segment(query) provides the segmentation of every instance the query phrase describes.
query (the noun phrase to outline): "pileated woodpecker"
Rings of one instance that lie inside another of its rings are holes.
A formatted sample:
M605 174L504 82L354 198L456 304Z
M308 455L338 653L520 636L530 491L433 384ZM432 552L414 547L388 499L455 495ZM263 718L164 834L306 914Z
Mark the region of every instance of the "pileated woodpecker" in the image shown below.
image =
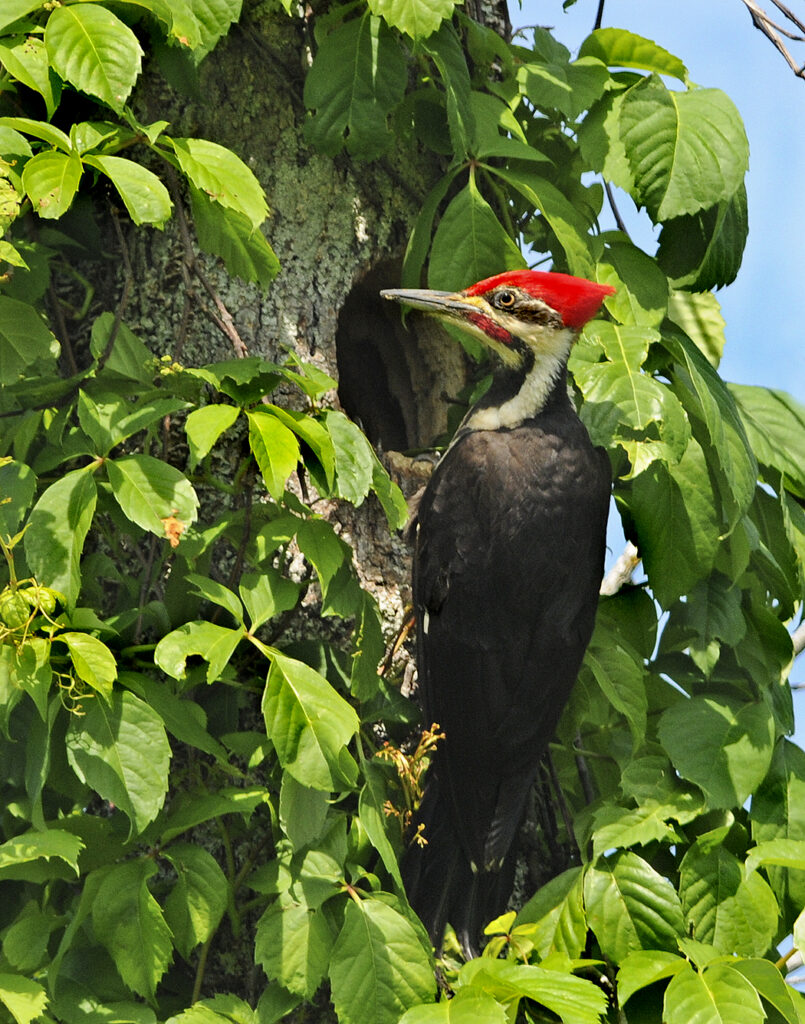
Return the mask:
M483 924L504 911L512 888L516 851L512 849L530 788L574 683L593 628L603 564L611 475L606 453L594 447L569 398L566 370L569 353L578 333L614 289L568 275L524 270L496 275L457 293L422 290L383 290L382 295L463 328L486 344L500 362L490 388L464 419L425 490L416 515L413 590L417 627L418 682L426 723L438 723L445 738L437 745L419 814L426 846L410 845L402 866L409 899L439 948L446 922L452 923L466 954L473 955Z

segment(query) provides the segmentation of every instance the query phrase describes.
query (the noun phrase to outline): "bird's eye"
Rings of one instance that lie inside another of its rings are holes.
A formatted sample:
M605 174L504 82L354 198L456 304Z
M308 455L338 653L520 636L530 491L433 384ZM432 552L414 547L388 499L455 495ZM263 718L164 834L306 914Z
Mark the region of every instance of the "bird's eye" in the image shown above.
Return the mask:
M509 309L513 308L516 302L516 295L511 291L505 290L498 293L496 297L496 305L500 308L505 309Z

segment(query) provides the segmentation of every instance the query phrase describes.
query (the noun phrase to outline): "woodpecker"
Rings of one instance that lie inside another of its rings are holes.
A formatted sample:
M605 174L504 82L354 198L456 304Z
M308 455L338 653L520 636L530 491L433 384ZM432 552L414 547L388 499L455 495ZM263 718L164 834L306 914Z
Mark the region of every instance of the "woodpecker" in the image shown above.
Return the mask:
M380 295L463 328L490 349L497 367L489 390L468 412L436 468L420 502L414 527L413 597L417 624L418 687L426 724L437 723L444 735L429 766L419 820L426 845L410 844L403 861L403 876L411 905L425 923L435 947L440 948L446 923L451 922L467 957L475 955L482 926L507 908L516 862L515 840L532 784L575 681L592 632L603 565L612 471L604 450L593 446L568 394L567 361L576 337L614 288L564 274L523 270L491 276L459 292L384 289Z

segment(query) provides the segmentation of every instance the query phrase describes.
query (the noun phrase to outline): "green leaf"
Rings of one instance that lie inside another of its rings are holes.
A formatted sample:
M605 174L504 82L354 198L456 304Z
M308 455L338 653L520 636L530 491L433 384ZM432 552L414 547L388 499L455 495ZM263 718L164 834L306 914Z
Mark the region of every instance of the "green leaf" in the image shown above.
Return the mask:
M31 570L40 584L50 587L64 595L69 608L75 607L81 584L80 560L85 540L94 515L97 492L95 481L90 468L70 471L45 490L32 510L24 540L26 557Z
M282 777L279 805L279 817L281 826L295 850L299 850L320 836L323 830L329 806L329 795L321 790L313 789L298 782L291 774L286 772Z
M454 168L439 179L421 204L419 212L411 230L406 248L401 275L401 286L407 288L420 287L422 270L430 248L433 224L437 211L460 169Z
M673 978L667 988L664 997L663 1020L669 1024L761 1024L766 1018L759 996L750 982L730 966L725 964L715 964L699 974L689 964Z
M759 843L748 851L746 866L748 872L756 871L760 865L775 865L798 869L805 869L805 840L798 840L783 838L778 838Z
M702 291L727 285L734 281L740 268L749 228L745 186L741 185L733 195L714 206L695 214L672 218L663 224L656 259L659 267L668 277L674 287Z
M320 422L311 416L296 410L283 408L272 404L268 404L264 407L275 416L309 446L324 472L325 479L324 483L328 488L333 484L335 469L335 456L333 442L326 427ZM314 467L309 467L313 472Z
M68 727L66 741L68 761L82 781L126 814L130 821L132 834L140 833L155 817L163 805L168 786L168 772L171 750L160 716L135 695L127 691L115 691L109 704L98 700L84 701L84 716L72 716Z
M237 596L228 588L219 582L208 577L193 573L189 573L184 577L194 593L226 610L239 625L243 623L243 607Z
M422 43L422 48L433 60L437 67L444 88L448 127L453 151L457 159L466 156L475 130L474 114L471 102L471 81L466 57L461 40L452 24L444 23L438 31Z
M190 192L193 221L200 247L205 251L220 257L230 272L248 282L253 282L266 289L278 274L280 265L276 255L259 228L255 228L248 216L236 209L227 208L191 186Z
M436 1004L425 1004L413 1007L406 1012L400 1020L399 1024L507 1024L509 1019L506 1014L505 1008L490 995L466 987L458 990L454 997Z
M10 537L14 535L32 502L36 489L36 477L30 467L23 463L12 460L4 463L0 462L0 535Z
M44 989L37 982L18 974L0 973L0 1000L13 1017L17 1024L30 1024L35 1019L44 1015L48 1002L48 998Z
M659 458L674 464L683 458L689 443L690 427L683 408L671 389L642 370L651 343L659 339L654 331L642 326L623 326L597 320L585 329L583 341L574 348L568 365L585 399L582 415L594 441L612 448L616 442L626 451L630 461L628 476L638 477ZM607 359L600 359L602 351Z
M616 294L607 299L607 308L622 324L636 324L651 328L659 327L666 314L669 299L667 279L651 258L626 239L613 238L607 241L606 249L596 271L596 279L601 283L612 285L617 289Z
M753 793L750 814L753 840L763 848L767 842L779 839L805 841L805 752L790 740L782 739L776 746L770 769L757 790ZM805 871L767 865L766 873L781 905L794 907L797 913L805 904Z
M23 117L1 117L0 122L0 127L10 128L42 140L54 147L66 153L74 152L70 137L60 129L44 121ZM19 155L24 155L21 150Z
M764 956L772 946L778 924L779 908L769 885L760 875L752 873L749 863L745 868L736 857L721 845L712 846L705 834L688 850L680 867L679 890L688 929L688 936L712 946L720 953L729 955Z
M171 16L173 34L180 42L184 42L183 35L192 28L193 32L198 34L198 38L185 43L192 46L194 59L198 62L217 45L219 41L228 33L232 23L237 22L241 15L242 0L186 0L186 11L182 9L185 4L179 5L172 1L165 4Z
M78 875L78 857L84 846L83 841L78 837L60 829L31 830L13 837L0 845L0 879L25 877L24 867L40 860L48 861L52 858L57 858L63 861Z
M303 102L313 113L304 130L306 140L326 155L333 156L345 147L350 154L359 159L375 159L387 149L393 139L387 125L387 117L402 100L407 82L407 66L400 45L383 20L368 13L342 23L322 39L305 81Z
M612 637L598 638L594 635L586 651L584 663L611 704L627 718L633 735L636 749L642 744L646 729L647 701L645 681L645 671L642 660L633 649L617 640L613 644Z
M578 957L584 949L587 936L587 924L583 903L583 876L580 868L574 867L567 870L540 888L519 911L516 921L517 926L533 923L536 929L529 934L541 960L555 952L565 953L572 958Z
M579 57L594 57L610 67L628 67L672 76L687 84L688 72L683 62L653 41L623 29L615 28L602 28L594 31L584 40L579 51Z
M217 143L197 138L166 138L174 153L180 168L195 188L222 206L244 215L255 230L263 223L269 212L263 188L250 168L231 150Z
M185 792L172 799L169 813L162 824L160 835L162 843L167 843L179 835L199 825L232 813L240 814L246 823L256 807L269 801L268 791L264 787L255 785L250 787L225 789L213 794L202 791Z
M772 1006L784 1019L789 1024L800 1024L800 1018L791 987L787 985L778 967L767 959L748 959L731 962L730 966L748 980L762 998Z
M134 32L111 11L95 3L83 3L76 5L59 7L52 11L46 23L45 38L50 63L59 75L77 89L101 100L120 114L140 73L142 50Z
M589 246L587 225L575 206L567 199L557 187L544 178L528 170L488 166L487 170L499 177L523 196L535 209L540 211L556 237L572 274L590 278L594 277L594 265Z
M336 535L330 523L312 519L300 522L297 531L297 542L302 552L315 568L322 593L322 615L337 615L350 618L360 608L361 592L352 567L352 549Z
M158 177L151 171L134 161L116 156L89 155L84 158L84 163L97 169L110 179L118 192L132 220L136 225L151 224L161 228L170 217L172 205L167 189Z
M175 868L178 877L165 902L165 917L177 949L186 960L196 946L208 940L215 932L227 907L229 883L218 863L206 849L187 843L175 843L162 852Z
M174 695L162 681L158 682L144 675L131 672L121 672L119 681L122 685L134 692L150 706L162 719L167 731L182 743L192 746L213 756L221 763L227 763L226 749L207 730L207 718L203 709L191 699L187 699Z
M677 893L669 881L658 873L642 858L631 852L620 852L608 858L600 858L588 869L585 880L585 901L589 923L605 956L618 963L629 953L642 948L676 951L678 938L684 934L682 911Z
M567 1024L598 1024L607 1007L607 999L601 989L588 980L576 977L564 970L552 970L533 965L517 965L510 961L481 957L471 960L462 967L459 974L459 983L487 992L506 1004L510 1017L516 1016L519 1001L524 997L532 999L555 1013Z
M305 999L312 999L326 974L335 938L327 916L321 912L292 901L289 897L282 897L265 911L258 923L255 940L255 961L261 965L269 977L276 980L291 992Z
M376 601L367 591L362 591L360 602L360 612L356 619L353 634L353 645L352 664L350 672L350 692L361 702L370 701L378 692L378 665L385 652L385 642L382 629L382 614Z
M599 856L613 849L624 849L640 845L644 846L656 841L663 841L667 843L681 842L682 838L668 819L673 815L673 810L661 805L633 808L627 808L604 802L593 814L593 856Z
M263 408L247 411L250 445L270 495L277 501L281 500L288 476L295 470L301 456L299 444L295 435L273 412Z
M148 889L147 882L157 871L157 865L149 858L142 857L113 866L104 876L92 905L93 928L97 939L104 945L114 961L122 980L137 994L153 1002L157 985L169 965L172 955L171 933L160 907Z
M50 73L48 58L45 45L42 39L32 35L9 39L8 44L0 43L0 61L9 73L29 88L39 93L45 101L47 118L52 118L58 103L61 88L57 78ZM0 14L0 22L5 19Z
M341 789L349 780L345 773L355 766L344 749L359 728L358 717L350 705L334 690L323 676L305 664L274 652L262 703L267 733L273 743L282 766L301 783L312 788L327 791Z
M190 469L193 470L209 453L222 434L234 424L240 414L238 406L219 404L214 404L195 409L187 417L185 427L190 453Z
M21 372L41 361L52 362L58 355L59 347L54 336L48 329L37 311L30 304L0 294L0 384L14 383Z
M110 350L109 345L115 321L114 313L106 312L96 318L92 326L90 349L94 358L100 360L105 356L103 368L105 374L112 373L147 385L153 380L155 359L150 351L123 322L119 323Z
M31 12L39 8L43 5L43 0L4 0L2 11L0 14L0 29L4 29Z
M399 486L391 480L388 473L376 455L373 466L373 478L372 487L386 515L390 531L401 529L408 520L409 514L407 503Z
M168 537L175 548L179 538L197 517L198 499L192 486L181 472L161 460L145 455L127 455L104 461L113 494L126 517L142 529L161 537Z
M358 902L348 901L341 930L333 948L329 970L332 998L339 1020L345 1024L397 1024L401 1016L410 1006L433 999L435 985L431 965L413 926L405 917L391 906L373 899L365 899Z
M728 389L736 401L745 427L751 448L760 462L786 475L786 482L801 497L805 497L805 407L790 395L783 391L757 386L730 384Z
M652 950L635 950L626 956L618 969L617 982L618 1002L622 1008L634 993L661 980L674 976L687 966L687 960L675 953Z
M359 799L359 815L361 823L371 843L380 855L383 864L401 893L405 891L396 854L388 835L389 822L396 820L385 812L388 796L386 785L386 774L377 762L367 761L363 767L366 781L361 791Z
M642 473L629 482L627 515L634 525L639 552L644 562L653 593L665 609L711 572L721 535L721 520L718 516L707 467L701 447L692 438L684 455L677 465L671 466L655 461Z
M359 507L371 489L374 465L374 453L370 444L360 428L340 411L327 410L324 421L332 442L335 458L336 486L338 495Z
M243 575L238 591L250 617L250 631L254 632L257 628L275 616L295 607L303 590L303 585L289 579L272 566L266 566L258 573Z
M448 290L459 290L476 281L502 271L522 268L525 264L522 254L512 238L504 229L491 207L481 195L471 176L469 184L454 196L442 217L433 240L428 270L428 285L433 288Z
M678 703L663 712L658 727L659 737L679 774L699 786L707 794L709 806L727 808L740 807L766 775L772 758L775 736L774 718L768 707L762 703L741 705L725 698L707 697L694 697Z
M610 80L609 72L600 59L594 56L584 55L572 63L564 61L532 61L521 65L517 72L517 80L522 94L539 109L547 111L553 117L556 109L569 120L574 120L600 98Z
M725 322L721 313L721 307L715 296L711 292L695 293L684 291L671 291L668 308L669 319L684 331L687 336L691 339L713 367L717 368L722 357L726 341L725 334Z
M634 196L639 205L644 205L655 223L710 208L721 201L730 199L740 188L748 165L748 144L739 113L727 95L716 89L696 89L685 92L670 91L655 74L630 89L624 100L620 116L620 130L634 177Z
M382 17L389 26L409 35L415 40L426 38L438 29L443 21L450 18L456 5L456 0L369 0L369 8L372 14Z
M117 676L117 664L111 651L104 643L88 633L64 632L57 635L54 639L67 645L76 676L101 694L107 701L111 699L113 684Z
M188 657L195 655L202 657L208 664L206 679L210 684L220 679L237 646L245 635L245 627L233 629L224 627L211 622L193 621L186 623L164 636L157 644L154 654L155 663L167 674L176 679L184 679L186 674L186 662Z
M677 361L672 370L672 381L691 422L694 436L707 451L708 466L717 483L723 513L731 527L739 520L753 500L757 481L757 466L735 401L727 387L699 350L686 336L665 329L662 342Z
M620 131L621 112L629 91L609 91L591 109L578 129L578 137L581 154L591 169L600 172L605 179L631 194L634 189L634 177Z
M54 150L42 152L27 161L22 173L22 182L34 209L42 218L53 219L61 217L71 205L78 188L82 174L82 162L76 154L67 154Z

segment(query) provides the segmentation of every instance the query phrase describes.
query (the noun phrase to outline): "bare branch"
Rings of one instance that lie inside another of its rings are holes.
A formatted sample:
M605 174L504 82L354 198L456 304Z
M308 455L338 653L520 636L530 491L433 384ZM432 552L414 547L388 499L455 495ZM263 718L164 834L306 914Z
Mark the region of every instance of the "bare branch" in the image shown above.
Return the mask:
M797 77L805 78L805 66L799 66L781 38L781 34L795 41L801 41L801 37L795 36L780 26L773 22L767 12L763 10L755 0L742 0L749 12L754 26L764 34L781 54ZM805 28L793 14L790 10L777 0L772 0L775 6L804 33Z

